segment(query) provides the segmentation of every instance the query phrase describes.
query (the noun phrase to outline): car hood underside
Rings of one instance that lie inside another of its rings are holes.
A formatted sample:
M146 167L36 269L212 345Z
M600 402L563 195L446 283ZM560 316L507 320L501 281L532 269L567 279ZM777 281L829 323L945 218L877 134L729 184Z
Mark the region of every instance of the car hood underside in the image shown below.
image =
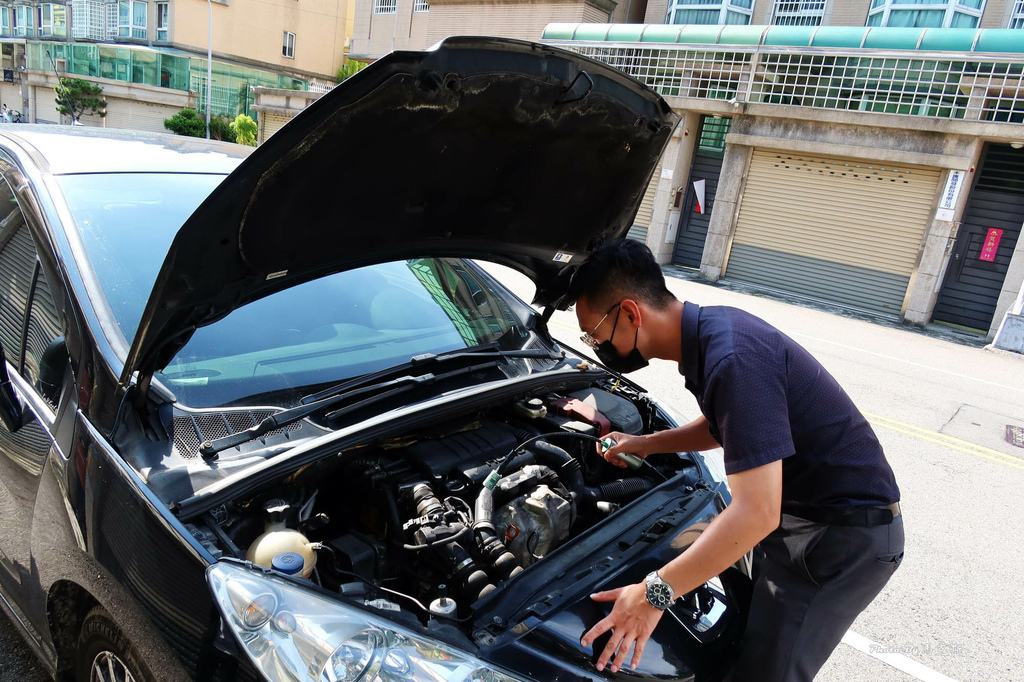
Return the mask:
M677 119L663 99L635 80L599 62L552 47L506 39L453 38L426 52L396 52L382 58L324 95L266 141L217 187L178 232L156 281L121 378L126 384L136 370L146 377L165 366L198 327L212 323L244 304L300 283L346 269L403 258L442 255L480 258L505 263L531 276L538 285L537 304L552 305L565 292L568 272L590 248L627 232Z

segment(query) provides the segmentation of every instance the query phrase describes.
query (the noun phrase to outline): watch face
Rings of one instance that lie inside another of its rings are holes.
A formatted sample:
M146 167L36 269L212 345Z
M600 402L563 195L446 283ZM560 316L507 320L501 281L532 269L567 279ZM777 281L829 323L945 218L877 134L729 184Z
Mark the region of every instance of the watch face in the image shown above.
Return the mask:
M658 609L665 609L672 603L672 590L665 582L654 582L647 587L647 597L649 602Z

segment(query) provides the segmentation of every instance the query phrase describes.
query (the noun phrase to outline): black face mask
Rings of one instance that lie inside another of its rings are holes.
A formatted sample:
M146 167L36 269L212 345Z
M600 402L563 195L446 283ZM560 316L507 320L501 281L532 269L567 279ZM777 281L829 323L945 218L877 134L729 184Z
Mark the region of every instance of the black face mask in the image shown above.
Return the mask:
M626 356L622 356L612 343L615 333L614 329L609 340L600 343L595 349L595 353L600 361L610 369L621 374L632 372L648 366L648 362L637 349L637 344L639 328L638 327L634 341L634 347ZM621 307L616 314L614 325L617 331L617 321Z

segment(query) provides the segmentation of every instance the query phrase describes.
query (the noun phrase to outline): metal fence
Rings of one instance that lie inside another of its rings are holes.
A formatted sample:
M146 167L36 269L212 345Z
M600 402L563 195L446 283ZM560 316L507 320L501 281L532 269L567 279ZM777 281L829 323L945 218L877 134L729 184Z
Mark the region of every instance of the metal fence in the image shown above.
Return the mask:
M673 45L669 44L601 43L574 41L547 41L551 44L603 61L635 77L667 97L729 100L735 103L758 103L922 116L937 118L1024 123L1024 59L1020 57L951 52L887 51L864 49Z

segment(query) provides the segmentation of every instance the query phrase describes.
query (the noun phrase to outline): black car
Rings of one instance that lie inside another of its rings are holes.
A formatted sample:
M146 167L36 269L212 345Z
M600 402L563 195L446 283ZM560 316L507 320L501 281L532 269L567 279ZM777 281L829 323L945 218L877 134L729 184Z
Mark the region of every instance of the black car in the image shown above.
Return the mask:
M730 499L721 475L692 452L653 456L637 470L612 467L596 453L594 441L610 430L637 433L669 428L677 421L640 387L589 362L552 339L545 322L562 301L573 268L596 244L625 234L677 119L665 102L638 82L597 62L549 47L508 40L459 37L428 51L390 54L328 93L256 150L172 136L24 125L0 128L0 453L0 602L57 679L91 680L560 681L602 679L710 680L721 674L743 624L750 569L745 561L676 603L653 635L639 669L597 673L594 664L605 640L583 649L578 640L608 609L587 595L639 579L685 549ZM519 300L474 261L496 261L528 274L537 285L536 310Z

